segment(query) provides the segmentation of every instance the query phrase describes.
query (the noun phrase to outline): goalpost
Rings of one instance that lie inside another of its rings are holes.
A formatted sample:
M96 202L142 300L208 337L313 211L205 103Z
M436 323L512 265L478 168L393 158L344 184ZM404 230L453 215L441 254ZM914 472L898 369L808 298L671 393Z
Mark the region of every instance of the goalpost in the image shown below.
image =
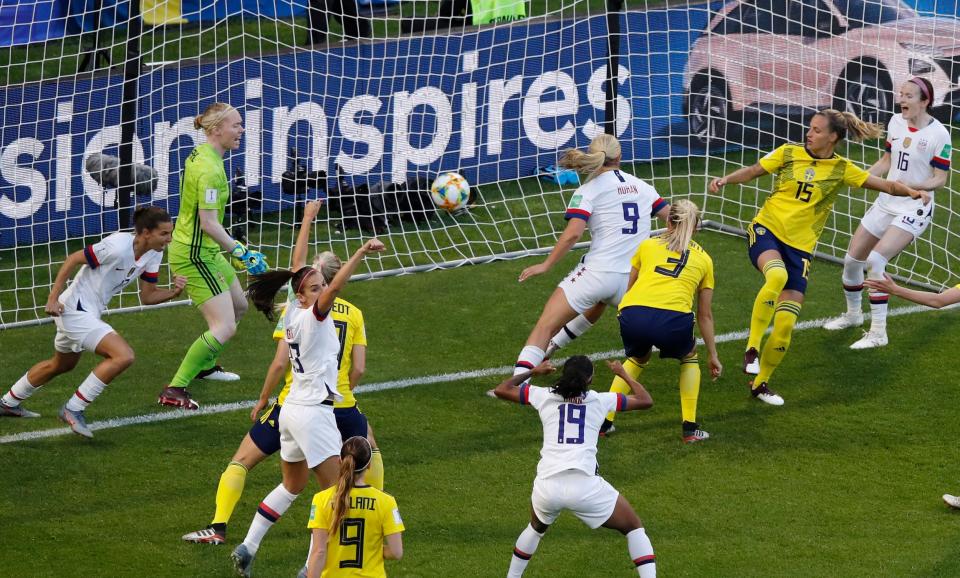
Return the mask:
M224 159L234 193L224 224L265 254L271 266L287 266L304 200L331 195L314 231L317 247L345 255L374 233L389 246L386 255L368 258L362 276L374 277L548 252L564 225L561 214L575 187L538 179L538 169L555 163L563 148L582 147L607 129L622 141L625 165L668 197L690 197L705 207L709 227L742 232L770 188L764 180L707 197L707 179L753 161L785 139L798 139L810 111L839 105L881 122L890 116L898 86L912 73L932 79L940 117L950 119L960 63L942 42L955 17L914 16L906 4L889 0L765 0L702 4L647 0L532 0L525 5L526 18L403 34L404 20L438 12L438 4L417 1L361 6L361 17L370 23L368 38L347 37L333 14L316 12L313 24L329 20L325 41L311 40L309 0L216 3L133 0L145 19L141 32L115 0L100 0L98 10L41 16L34 0L21 0L16 9L32 15L33 27L24 34L23 19L0 22L0 329L39 322L55 271L67 254L128 224L129 207L150 202L177 214L182 163L204 136L192 128L192 118L217 99L239 108L247 128L241 148ZM890 267L913 282L939 288L951 280L959 251L951 188L938 192L934 225ZM855 191L840 198L817 250L838 259L873 195ZM475 193L469 211L455 214L435 210L417 191L444 170L464 174ZM101 154L133 161L139 169L100 174L89 163ZM879 156L883 143L871 142L838 151L868 166ZM139 308L134 286L112 304L115 311Z

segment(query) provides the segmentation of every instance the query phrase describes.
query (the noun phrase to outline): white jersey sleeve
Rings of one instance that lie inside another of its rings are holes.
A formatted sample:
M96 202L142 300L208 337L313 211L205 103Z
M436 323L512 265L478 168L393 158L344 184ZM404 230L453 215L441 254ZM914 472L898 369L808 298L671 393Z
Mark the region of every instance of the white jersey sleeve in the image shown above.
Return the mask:
M626 406L626 397L621 394L589 392L582 398L565 399L543 387L525 385L520 388L520 402L534 407L539 413L543 428L543 442L540 461L537 468L537 477L544 478L571 469L579 470L593 476L598 470L596 458L599 430L607 414L611 411L622 411Z
M667 204L652 186L642 180L619 170L611 170L603 173L578 188L568 205L565 219L579 218L585 220L591 236L590 248L583 260L588 269L600 272L630 273L630 259L641 242L650 236L651 218Z
M909 127L907 121L898 113L893 116L889 122L885 147L890 157L890 168L886 176L888 180L899 181L911 186L916 186L932 177L934 168L949 171L952 146L949 131L935 118L925 127L918 129ZM897 197L884 193L879 193L876 203L877 207L887 213L897 215L912 213L922 208L922 202L908 197Z

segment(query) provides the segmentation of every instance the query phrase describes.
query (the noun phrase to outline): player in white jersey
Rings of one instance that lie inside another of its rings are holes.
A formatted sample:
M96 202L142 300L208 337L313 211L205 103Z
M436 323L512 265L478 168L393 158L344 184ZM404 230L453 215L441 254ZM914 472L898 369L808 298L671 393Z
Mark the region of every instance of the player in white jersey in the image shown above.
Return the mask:
M140 300L145 305L161 303L180 295L188 279L176 276L172 289L158 289L156 285L164 248L170 243L173 228L171 216L163 208L148 206L138 208L134 214L135 234L118 232L69 255L59 270L45 308L46 313L54 318L57 329L54 345L54 356L31 367L0 400L0 417L40 417L22 407L21 403L54 377L70 371L77 365L84 350L92 351L104 358L83 381L74 394L59 411L59 418L69 425L75 433L90 438L94 437L86 422L84 410L105 388L108 384L134 362L134 352L127 342L100 318L113 297L135 279L139 278ZM81 271L67 288L67 282L79 266Z
M331 313L334 301L366 254L385 250L385 246L377 238L365 242L340 269L328 284L318 270L312 267L302 267L296 271L278 270L258 275L247 291L254 306L272 320L274 315L276 294L288 285L294 289L296 300L288 303L284 316L285 340L289 351L293 380L279 417L282 482L261 502L244 542L237 546L231 556L237 570L242 576L249 576L252 563L264 535L289 507L306 486L312 469L323 490L336 481L340 460L341 436L336 424L333 403L343 398L337 390L339 341Z
M898 102L902 110L889 120L885 154L868 170L872 175L883 176L892 181L899 181L915 189L931 191L931 202L925 206L918 200L881 193L870 210L866 213L851 240L844 261L842 281L848 311L823 325L827 330L838 330L862 325L864 319L861 307L865 268L869 279L883 279L886 265L926 229L931 221L934 208L932 192L946 184L950 171L951 138L948 130L927 111L934 101L933 87L925 78L911 78L900 87ZM851 345L851 349L864 349L885 346L888 342L886 327L888 295L881 291L870 291L871 327L862 338Z
M554 370L548 361L506 380L495 388L496 395L502 399L532 406L538 411L543 427L543 443L532 492L531 522L516 541L507 577L512 578L521 577L543 535L563 510L569 510L592 529L602 526L617 530L626 536L630 555L641 577L652 578L656 575L654 551L640 520L627 500L598 474L599 469L596 458L599 431L607 412L649 409L654 403L648 392L626 372L619 362L607 362L610 369L630 385L631 395L608 392L599 393L589 389L593 376L593 364L586 356L578 355L569 358L564 365L561 376L552 388L537 387L524 383L534 375L543 375Z
M586 183L577 189L570 201L565 214L568 223L549 256L541 263L525 268L519 276L520 282L549 271L554 264L565 256L589 227L591 236L590 248L577 266L560 283L549 299L518 357L515 367L515 374L529 371L555 351L589 329L601 316L607 305L616 307L625 292L631 268L630 260L640 243L650 236L650 218L657 216L665 223L669 214L669 206L649 184L620 170L621 148L615 137L604 134L593 139L586 153L578 150L568 150L560 160L559 165L588 175Z

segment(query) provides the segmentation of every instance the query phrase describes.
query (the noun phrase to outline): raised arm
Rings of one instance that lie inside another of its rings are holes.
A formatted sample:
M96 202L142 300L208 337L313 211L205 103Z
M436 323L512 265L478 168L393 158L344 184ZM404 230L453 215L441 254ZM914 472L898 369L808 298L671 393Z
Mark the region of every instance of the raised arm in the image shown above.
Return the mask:
M323 313L327 312L332 306L335 299L339 293L347 283L356 268L366 255L372 252L381 252L385 250L385 245L377 239L370 239L361 246L341 268L320 295L315 305L316 311Z
M521 403L520 396L519 386L530 378L535 375L545 375L556 370L548 360L543 362L531 370L508 378L499 384L494 390L495 395L501 399L517 403Z
M67 282L80 267L86 263L86 258L83 250L70 254L59 269L45 307L45 311L48 315L56 317L60 315L63 311L63 305L58 302L59 297L65 289Z
M716 347L714 325L714 320L712 310L712 299L713 289L700 289L698 296L698 305L697 320L699 328L709 355L709 365L713 381L719 378L722 372L722 365L719 359Z
M960 302L960 289L953 287L939 293L921 291L903 287L895 283L889 275L885 273L883 280L865 280L864 285L871 289L883 292L903 298L916 303L939 309L952 304Z
M643 386L627 373L623 368L621 363L616 360L606 362L609 369L617 376L624 380L630 386L632 394L625 396L628 403L623 411L644 410L653 407L653 399Z
M748 182L763 175L768 174L761 164L758 163L751 166L741 168L723 177L712 180L709 185L709 191L712 193L718 193L722 187L728 184L740 184Z
M291 270L296 271L307 265L310 241L312 229L312 225L322 205L322 200L314 200L306 203L304 207L304 213L292 255Z
M580 218L570 218L565 228L551 252L543 262L526 268L522 271L519 277L519 282L522 282L532 277L548 272L556 262L563 258L579 240L582 236L586 228L586 221Z
M265 409L269 402L269 399L276 385L284 379L289 362L289 345L281 338L277 344L275 355L268 368L257 403L252 409L250 415L251 421L255 421L260 413Z

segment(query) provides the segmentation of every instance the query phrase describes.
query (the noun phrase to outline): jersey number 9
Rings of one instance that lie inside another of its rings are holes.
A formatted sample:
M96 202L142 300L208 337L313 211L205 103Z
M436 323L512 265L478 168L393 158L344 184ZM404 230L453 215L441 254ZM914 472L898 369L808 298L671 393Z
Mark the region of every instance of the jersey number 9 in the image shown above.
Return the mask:
M342 547L353 546L356 548L354 557L350 559L342 559L339 563L340 568L363 568L363 549L364 541L365 519L361 518L345 518L341 523L339 534L340 538L339 542Z

